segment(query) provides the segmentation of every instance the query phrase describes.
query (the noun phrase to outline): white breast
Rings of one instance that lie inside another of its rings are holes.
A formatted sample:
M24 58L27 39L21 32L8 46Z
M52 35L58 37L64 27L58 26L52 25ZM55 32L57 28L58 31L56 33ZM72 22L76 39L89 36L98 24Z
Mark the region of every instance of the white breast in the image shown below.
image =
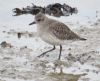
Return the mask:
M41 27L39 25L37 29L39 37L44 41L50 44L55 45L59 45L63 43L63 41L58 39L52 34L50 32L49 33L47 29L44 28L46 27Z

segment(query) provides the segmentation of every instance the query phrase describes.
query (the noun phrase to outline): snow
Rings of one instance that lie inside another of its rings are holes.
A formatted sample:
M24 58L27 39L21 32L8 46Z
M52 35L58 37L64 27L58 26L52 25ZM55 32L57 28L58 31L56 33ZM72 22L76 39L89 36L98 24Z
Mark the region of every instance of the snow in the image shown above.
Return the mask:
M0 81L58 81L54 78L53 80L49 75L51 73L58 73L62 70L64 73L69 74L81 74L85 73L88 75L83 76L77 81L100 81L100 32L100 5L100 0L51 0L4 0L0 0L0 43L4 41L6 41L12 45L14 47L10 48L9 47L5 48L0 47ZM58 18L50 16L47 17L53 18L65 23L67 25L74 31L78 33L81 37L87 38L87 41L78 42L74 42L70 44L63 46L62 58L61 61L57 61L59 51L59 47L54 51L49 53L45 56L41 58L37 58L36 56L37 56L46 50L50 49L53 47L52 46L44 42L34 33L32 34L36 35L36 36L30 37L27 35L23 36L19 39L18 40L17 33L17 32L36 32L36 25L29 26L28 24L34 21L34 16L30 15L25 15L14 17L16 16L12 16L13 14L12 9L18 7L20 8L28 6L26 5L31 5L31 3L44 6L49 4L56 3L54 2L63 3L61 4L66 3L73 7L77 7L79 11L79 13L78 14L67 17L62 17ZM96 11L98 11L97 18L96 15ZM67 55L72 53L72 56ZM62 79L62 81L65 81L65 79ZM83 56L81 55L86 54ZM27 46L27 48L24 47Z

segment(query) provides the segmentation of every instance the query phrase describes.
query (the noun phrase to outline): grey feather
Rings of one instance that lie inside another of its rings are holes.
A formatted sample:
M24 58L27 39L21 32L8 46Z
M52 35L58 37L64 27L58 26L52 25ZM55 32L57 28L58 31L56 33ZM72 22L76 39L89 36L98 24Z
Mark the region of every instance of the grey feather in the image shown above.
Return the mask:
M50 23L49 28L52 34L54 34L58 39L63 40L67 40L65 39L69 40L76 39L80 39L80 38L77 34L72 31L70 31L72 30L68 28L68 26L63 23L59 22L56 22L51 24Z

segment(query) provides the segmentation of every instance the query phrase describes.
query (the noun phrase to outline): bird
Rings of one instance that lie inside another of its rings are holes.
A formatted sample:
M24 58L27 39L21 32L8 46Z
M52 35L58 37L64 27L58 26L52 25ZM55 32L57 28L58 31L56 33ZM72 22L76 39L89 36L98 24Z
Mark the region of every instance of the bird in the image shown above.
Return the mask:
M68 44L67 43L67 41L79 41L77 40L84 41L88 39L86 39L81 37L74 32L66 25L64 23L54 19L50 18L44 14L40 12L41 13L39 13L36 15L35 15L34 19L35 17L34 21L29 25L36 24L37 26L37 32L40 38L47 43L51 44L52 46L53 44L53 48L45 52L44 52L37 57L40 57L46 55L47 53L52 51L56 49L55 45L56 46L60 46L60 51L58 59L59 61L61 59L62 45Z

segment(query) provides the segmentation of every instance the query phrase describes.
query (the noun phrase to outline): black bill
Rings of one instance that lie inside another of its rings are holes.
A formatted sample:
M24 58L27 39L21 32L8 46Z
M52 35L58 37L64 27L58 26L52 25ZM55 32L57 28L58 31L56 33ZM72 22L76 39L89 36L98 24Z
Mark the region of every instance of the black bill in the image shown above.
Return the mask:
M33 22L28 25L31 25L36 24L36 22L34 20Z

